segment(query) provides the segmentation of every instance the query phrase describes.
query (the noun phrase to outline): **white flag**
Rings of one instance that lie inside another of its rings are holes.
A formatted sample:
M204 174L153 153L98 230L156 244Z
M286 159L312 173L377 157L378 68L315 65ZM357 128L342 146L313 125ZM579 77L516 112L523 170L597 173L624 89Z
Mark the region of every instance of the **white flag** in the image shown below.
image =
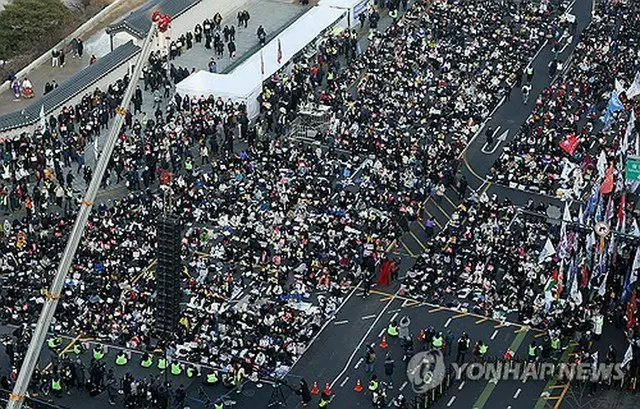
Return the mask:
M578 275L577 270L574 269L576 272L573 279L570 291L570 295L572 299L577 306L581 305L583 300L582 295L578 288Z
M628 363L632 361L633 357L633 349L631 345L630 343L624 355L621 365L624 368Z
M629 139L634 129L635 125L635 114L633 109L631 109L631 114L630 114L625 134L624 135L623 140L621 146L622 152L626 153L628 149Z
M615 78L614 83L615 89L619 96L623 91L624 93L624 87L621 81L617 78Z
M598 168L600 178L604 178L606 172L607 166L607 159L604 151L603 149L600 153L597 163L597 170Z
M548 236L545 244L539 255L539 258L538 262L539 264L543 263L546 259L552 256L556 253L555 249L549 237Z
M636 95L640 95L640 71L636 73L636 75L633 84L628 88L626 92L627 98L631 99L635 97Z
M640 229L638 225L637 221L635 218L633 219L632 228L630 234L636 237L640 237Z
M40 129L43 133L46 128L46 120L44 108L44 105L41 105L41 109L39 114L40 124Z
M608 277L609 272L608 268L606 272L606 273L599 287L598 291L598 295L603 297L606 291L606 285Z
M629 278L629 287L630 287L638 280L638 276L640 269L640 246L636 251L635 257L633 263Z
M584 215L583 207L581 204L579 211L578 219L578 223L583 223Z

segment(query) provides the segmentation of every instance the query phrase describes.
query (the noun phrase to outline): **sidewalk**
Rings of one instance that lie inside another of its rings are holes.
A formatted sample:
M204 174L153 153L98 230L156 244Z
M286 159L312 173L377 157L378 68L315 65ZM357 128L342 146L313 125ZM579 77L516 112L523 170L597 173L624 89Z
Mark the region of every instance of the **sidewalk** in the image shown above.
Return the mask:
M33 85L35 97L31 99L26 99L22 98L15 102L13 92L10 88L4 92L0 93L0 113L5 114L20 110L41 99L43 95L45 83L55 80L60 86L69 78L88 65L90 56L86 45L93 36L102 34L106 26L147 1L145 0L133 0L123 2L122 5L115 7L103 20L98 26L83 37L85 44L83 59L73 58L73 53L68 48L65 58L65 67L51 67L51 59L31 72L27 77ZM22 81L25 78L18 78Z

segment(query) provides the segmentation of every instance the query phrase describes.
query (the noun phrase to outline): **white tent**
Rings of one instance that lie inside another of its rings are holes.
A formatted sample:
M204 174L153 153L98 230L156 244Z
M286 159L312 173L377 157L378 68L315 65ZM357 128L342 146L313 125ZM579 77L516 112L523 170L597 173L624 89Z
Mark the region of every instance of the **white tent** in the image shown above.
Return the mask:
M312 8L300 18L237 68L228 74L215 74L204 71L197 72L177 84L177 90L181 95L198 96L203 95L207 96L211 94L235 101L246 103L250 119L259 114L259 106L257 99L262 89L263 80L270 77L328 28L339 26L346 27L346 11L338 8L316 6ZM281 53L280 61L278 61L279 48ZM264 74L262 70L262 62L264 62Z
M369 0L320 0L319 5L323 6L331 7L348 10L348 16L349 26L354 27L359 25L359 20L358 18L361 13L366 13Z

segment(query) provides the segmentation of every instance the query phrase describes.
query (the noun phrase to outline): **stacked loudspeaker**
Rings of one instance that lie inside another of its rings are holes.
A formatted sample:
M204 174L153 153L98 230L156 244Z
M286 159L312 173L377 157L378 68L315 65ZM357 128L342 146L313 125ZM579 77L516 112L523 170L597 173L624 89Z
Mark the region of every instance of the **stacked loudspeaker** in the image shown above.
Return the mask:
M169 339L175 332L179 318L181 295L180 276L182 268L180 256L181 234L180 220L176 216L170 215L160 216L157 227L157 250L156 283L156 329L160 338Z

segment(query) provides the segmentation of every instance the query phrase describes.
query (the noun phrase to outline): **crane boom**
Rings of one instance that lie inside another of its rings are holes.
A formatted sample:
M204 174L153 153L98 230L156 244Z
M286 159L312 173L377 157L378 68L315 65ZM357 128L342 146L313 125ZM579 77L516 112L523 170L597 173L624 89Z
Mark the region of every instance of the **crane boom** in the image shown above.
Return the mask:
M120 105L116 110L116 115L94 173L90 183L86 191L54 279L49 290L17 379L6 408L11 409L18 409L22 407L29 383L54 315L62 291L66 276L69 270L84 232L102 180L112 155L116 143L135 88L145 63L149 56L153 44L152 40L157 31L157 24L152 23L151 29L144 41L129 83Z

